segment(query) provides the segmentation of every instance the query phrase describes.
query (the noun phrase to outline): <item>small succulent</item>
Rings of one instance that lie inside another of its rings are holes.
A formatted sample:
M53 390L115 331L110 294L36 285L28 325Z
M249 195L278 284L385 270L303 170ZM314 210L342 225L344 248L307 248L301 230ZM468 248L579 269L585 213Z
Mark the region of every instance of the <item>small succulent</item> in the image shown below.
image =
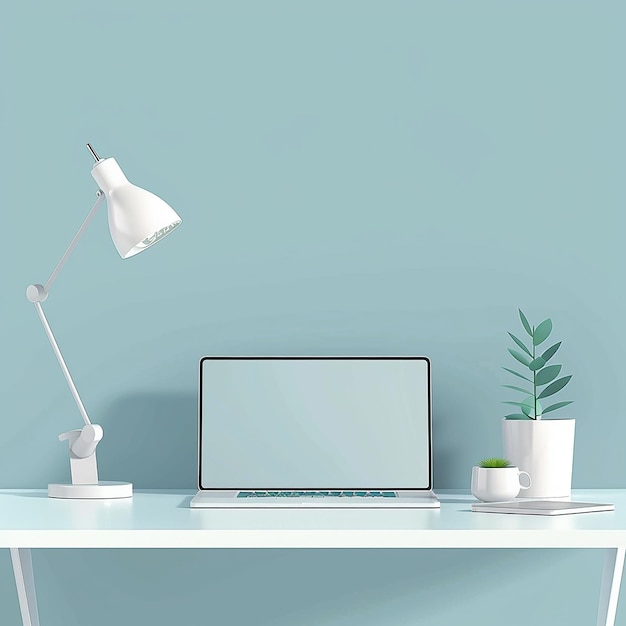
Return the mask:
M557 402L543 409L541 400L557 393L567 385L572 377L571 375L558 378L562 368L560 364L547 365L548 361L553 357L561 346L561 341L555 344L538 354L536 348L548 338L552 331L552 320L546 319L537 326L531 326L524 314L520 308L519 316L524 329L531 339L531 348L527 347L525 343L511 333L507 333L521 351L509 347L509 353L520 363L528 369L525 375L508 368L503 369L519 378L524 380L532 385L532 389L526 389L511 385L503 385L504 387L524 394L525 398L521 401L508 401L503 403L518 407L518 412L506 415L506 419L541 419L542 415L569 405L572 401ZM543 386L543 390L538 389Z
M492 458L487 458L482 460L478 465L482 468L503 468L510 467L511 463L505 459L494 457L490 457Z

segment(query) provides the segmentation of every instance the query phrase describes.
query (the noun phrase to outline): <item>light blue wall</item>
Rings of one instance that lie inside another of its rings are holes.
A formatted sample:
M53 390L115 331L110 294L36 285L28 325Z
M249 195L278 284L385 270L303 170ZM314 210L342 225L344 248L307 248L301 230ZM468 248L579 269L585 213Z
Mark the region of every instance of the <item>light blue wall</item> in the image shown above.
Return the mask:
M626 300L623 296L626 112L624 4L616 1L330 2L81 2L5 2L0 9L2 248L2 340L0 486L40 487L68 476L66 452L55 436L81 423L33 309L23 297L26 284L44 282L95 198L86 141L119 161L130 179L166 198L184 218L183 228L153 250L122 263L110 241L102 211L52 291L46 310L89 411L106 428L99 458L102 477L132 481L139 487L194 487L197 361L203 354L427 354L434 369L435 486L467 488L470 468L479 457L499 453L507 331L516 329L518 305L536 322L551 315L566 370L575 376L567 392L577 424L575 487L626 487L621 451L626 435L624 369ZM519 607L518 592L532 593L528 611L508 613L507 624L593 623L602 556L594 551L376 553L39 551L34 556L43 626L84 625L79 609L94 600L98 610L88 623L207 624L248 625L483 624L484 611ZM16 623L19 617L8 554L0 554L0 624ZM212 607L202 612L188 605L196 596L207 596ZM244 607L227 612L238 596L248 598ZM618 624L626 625L626 610L619 608Z

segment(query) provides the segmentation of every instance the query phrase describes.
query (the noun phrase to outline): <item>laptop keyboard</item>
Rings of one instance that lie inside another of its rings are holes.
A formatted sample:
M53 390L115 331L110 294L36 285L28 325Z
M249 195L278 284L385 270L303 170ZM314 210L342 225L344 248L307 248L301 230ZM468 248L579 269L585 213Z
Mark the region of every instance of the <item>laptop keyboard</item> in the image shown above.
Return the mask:
M358 491L350 490L348 491L240 491L237 495L238 498L254 498L277 497L295 498L310 497L314 498L335 497L360 498L395 498L399 496L396 491Z

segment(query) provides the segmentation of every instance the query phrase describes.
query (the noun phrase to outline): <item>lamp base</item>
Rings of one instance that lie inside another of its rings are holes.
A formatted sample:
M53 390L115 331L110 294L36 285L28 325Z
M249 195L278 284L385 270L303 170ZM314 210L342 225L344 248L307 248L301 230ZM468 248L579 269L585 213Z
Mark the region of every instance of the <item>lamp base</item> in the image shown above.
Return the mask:
M96 484L48 484L48 495L50 498L73 499L110 499L127 498L132 497L133 493L132 483L120 482L100 481Z

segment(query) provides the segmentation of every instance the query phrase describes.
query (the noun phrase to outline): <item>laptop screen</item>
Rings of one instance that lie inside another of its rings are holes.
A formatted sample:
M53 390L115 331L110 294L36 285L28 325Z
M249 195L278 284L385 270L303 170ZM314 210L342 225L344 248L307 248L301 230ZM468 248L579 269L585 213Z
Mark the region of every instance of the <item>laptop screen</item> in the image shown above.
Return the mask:
M199 483L201 489L382 489L431 489L431 469L430 363L425 357L204 357L200 363L200 446Z

